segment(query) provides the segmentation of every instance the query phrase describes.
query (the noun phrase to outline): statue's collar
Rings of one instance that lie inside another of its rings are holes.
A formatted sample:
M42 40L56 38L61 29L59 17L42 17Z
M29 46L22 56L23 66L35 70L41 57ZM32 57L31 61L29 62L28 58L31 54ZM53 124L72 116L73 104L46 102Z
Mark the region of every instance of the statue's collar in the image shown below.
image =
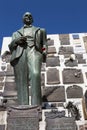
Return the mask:
M24 28L29 28L33 26L31 25L24 25L23 29Z

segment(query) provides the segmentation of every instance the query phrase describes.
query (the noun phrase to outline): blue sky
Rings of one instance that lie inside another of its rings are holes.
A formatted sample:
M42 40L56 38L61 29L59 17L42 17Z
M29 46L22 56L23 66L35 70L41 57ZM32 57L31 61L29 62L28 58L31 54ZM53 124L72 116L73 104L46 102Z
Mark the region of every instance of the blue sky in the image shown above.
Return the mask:
M34 24L35 26L44 27L46 30L48 35L49 34L71 33L80 32L87 32L87 0L0 0L0 47L1 49L2 41L3 37L11 36L13 32L20 28L23 26L22 19L22 15L27 11L31 12L33 16L34 20Z

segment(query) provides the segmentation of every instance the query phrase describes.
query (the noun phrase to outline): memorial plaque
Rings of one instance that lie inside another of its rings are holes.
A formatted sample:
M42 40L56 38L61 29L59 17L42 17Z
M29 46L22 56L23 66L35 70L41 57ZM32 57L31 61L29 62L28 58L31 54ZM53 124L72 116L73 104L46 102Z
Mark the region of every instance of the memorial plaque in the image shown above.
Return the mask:
M56 118L60 117L58 118L65 117L65 111L59 111L55 109L52 109L51 112L45 112L45 113L46 118L50 118L51 119Z
M87 54L87 36L85 36L86 37L83 37L85 49Z
M83 59L83 54L75 54L75 58L78 59Z
M81 69L77 69L67 68L68 69L64 69L62 73L63 77L63 83L66 84L70 84L77 83L75 84L79 83L83 83L84 82L83 79L83 75Z
M5 85L3 95L5 97L17 97L17 93L16 86L15 82L5 82Z
M49 118L46 118L46 130L77 130L76 127L75 119L71 117L66 117L56 118L56 117L52 119L52 117L50 120L50 116Z
M27 105L24 106L12 107L8 110L7 125L7 130L39 130L39 117L38 108L36 107L29 108L29 106L25 106Z
M5 130L5 125L1 125L0 123L0 130Z
M87 72L85 72L86 77L87 79Z
M56 48L54 47L48 47L48 54L55 54L56 52Z
M69 45L70 43L69 38L69 34L59 34L59 38L61 45Z
M14 76L14 73L13 68L9 63L7 66L7 69L5 73L6 73L6 76Z
M68 47L61 46L59 49L59 54L62 55L69 54L73 54L74 53L73 48L72 46L66 46Z
M6 75L4 71L0 71L0 77L4 77Z
M47 70L47 84L50 84L48 85L53 84L59 84L60 83L59 74L59 70L55 68L51 68Z
M54 40L48 39L47 40L47 45L49 46L53 46L54 44Z
M59 38L61 45L69 45L70 43L69 38L69 34L59 34Z
M55 87L45 87L43 90L43 96L45 96L45 98L46 98L48 102L65 102L65 87L63 86L55 86L57 87L53 86Z
M4 82L0 82L0 90L2 90L4 86Z
M77 60L66 60L65 62L65 66L74 67L74 66L78 66Z
M60 66L60 61L58 56L49 56L51 57L47 57L46 64L47 67L51 66L50 67Z
M14 82L12 82L8 81L10 82L5 82L5 86L4 90L8 91L15 90L16 90L16 83Z
M78 59L78 64L86 64L86 59Z
M82 98L83 94L83 90L80 86L74 85L73 86L69 86L66 91L67 93L67 98Z

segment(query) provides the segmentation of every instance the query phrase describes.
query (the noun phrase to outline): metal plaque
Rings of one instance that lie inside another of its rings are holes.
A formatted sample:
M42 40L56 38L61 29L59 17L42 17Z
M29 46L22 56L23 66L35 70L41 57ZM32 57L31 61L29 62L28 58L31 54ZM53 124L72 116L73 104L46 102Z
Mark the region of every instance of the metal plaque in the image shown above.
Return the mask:
M46 96L44 97L48 100L46 101L53 102L64 102L65 100L65 87L63 86L57 86L55 87L45 87L43 90L43 96Z
M66 84L71 84L76 83L76 84L85 82L83 80L83 75L81 69L77 69L67 68L68 69L64 69L62 73L63 75L63 83Z
M59 84L60 82L59 74L59 70L55 68L51 68L47 70L47 84Z
M51 118L46 118L46 130L76 130L76 124L74 118L68 117L63 117L59 118L53 118L49 119Z
M8 110L7 125L7 130L39 130L39 118L38 107L30 107L27 105L24 106L12 107Z

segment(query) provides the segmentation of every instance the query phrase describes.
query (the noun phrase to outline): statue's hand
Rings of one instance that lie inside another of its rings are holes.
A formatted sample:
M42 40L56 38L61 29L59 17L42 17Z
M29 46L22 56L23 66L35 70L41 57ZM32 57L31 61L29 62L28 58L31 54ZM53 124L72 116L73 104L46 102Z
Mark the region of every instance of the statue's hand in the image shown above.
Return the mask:
M26 41L26 37L23 36L23 37L18 38L16 41L17 44L20 45L25 43Z

